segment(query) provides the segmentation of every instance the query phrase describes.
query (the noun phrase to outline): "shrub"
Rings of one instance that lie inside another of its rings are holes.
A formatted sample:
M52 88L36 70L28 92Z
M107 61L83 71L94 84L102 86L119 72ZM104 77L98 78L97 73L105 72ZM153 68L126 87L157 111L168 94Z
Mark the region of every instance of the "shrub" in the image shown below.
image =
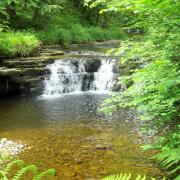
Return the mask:
M83 27L82 26L78 24L74 24L71 28L70 31L72 35L72 42L75 43L84 43L88 42L92 40L92 38L90 34L91 33L89 33L87 28Z
M34 51L40 44L40 42L35 35L31 32L25 32L27 31L19 32L10 31L8 32L0 32L0 53L1 53L8 56L14 56L18 55L23 56L28 55Z
M104 33L102 29L98 27L91 27L91 29L90 27L88 31L91 36L93 40L100 41L101 41L105 40Z

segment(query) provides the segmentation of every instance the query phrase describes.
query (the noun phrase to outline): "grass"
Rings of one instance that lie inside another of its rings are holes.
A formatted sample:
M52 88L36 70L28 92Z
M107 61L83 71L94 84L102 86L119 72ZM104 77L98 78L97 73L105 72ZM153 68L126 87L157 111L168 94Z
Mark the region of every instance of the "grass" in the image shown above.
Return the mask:
M39 47L40 43L39 39L31 32L27 32L25 31L21 32L19 31L17 32L11 31L7 32L0 32L0 54L3 54L7 56L23 56L28 55L34 51L35 49Z
M1 28L1 21L0 24L0 55L11 56L9 57L18 56L27 56L36 50L40 44L40 43L45 44L61 44L67 46L72 43L86 43L94 41L102 41L114 39L123 39L124 35L120 21L116 18L109 18L106 27L102 17L99 22L99 26L93 26L92 23L84 18L82 12L74 6L74 4L69 2L64 4L64 9L61 13L57 13L49 14L45 17L40 17L34 20L32 19L24 19L22 18L17 21L17 26L11 26L12 30L8 30L5 28ZM6 29L8 32L2 32L3 29ZM107 28L102 28L101 26L105 27ZM96 18L94 16L94 21ZM33 29L34 31L28 29ZM13 29L16 28L16 30Z
M104 29L100 27L91 27L85 26L85 27L79 24L73 24L68 28L64 28L60 27L48 28L48 30L43 31L39 31L37 34L37 36L40 40L46 44L55 44L59 43L65 46L66 46L72 43L87 43L91 41L103 41L113 39L118 39L123 37L125 35L124 34L121 29L114 28Z
M87 24L80 23L76 16L69 15L63 17L65 18L53 16L52 20L46 25L43 29L34 31L30 30L18 31L14 31L0 32L0 54L11 57L18 56L27 56L34 52L38 48L41 43L50 45L51 44L62 44L63 46L67 46L73 43L86 43L94 41L102 41L114 39L119 39L125 37L121 27L111 25L111 26L107 28L103 28L95 26L91 26Z

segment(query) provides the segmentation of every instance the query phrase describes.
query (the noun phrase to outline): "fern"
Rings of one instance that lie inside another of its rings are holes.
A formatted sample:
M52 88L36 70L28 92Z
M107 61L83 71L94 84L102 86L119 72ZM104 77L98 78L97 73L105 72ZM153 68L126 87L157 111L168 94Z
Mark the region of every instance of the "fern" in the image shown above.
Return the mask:
M120 174L118 175L113 175L105 177L103 180L130 180L131 176L131 174L127 175L129 174Z
M114 175L108 176L101 180L131 180L132 178L131 179L132 175L133 174L121 174L117 175ZM139 175L133 180L147 180L147 178L148 177ZM152 178L150 179L154 180L156 179Z
M24 162L21 160L14 160L12 161L6 165L6 166L3 171L4 171L4 172L6 175L9 174L9 173L13 167L14 165L18 165L21 169L24 165Z
M19 169L11 179L12 180L18 180L22 179L22 175L23 177L27 172L31 172L33 174L33 178L31 179L36 180L41 180L42 178L43 177L48 175L53 176L55 176L56 172L54 169L49 169L46 171L38 173L38 170L36 166L34 165L25 166L25 165L24 161L20 160L12 160L14 161L10 161L5 167L0 167L0 180L9 180L8 176L10 175L10 172L15 165L16 165L20 168ZM2 157L0 160L3 162L3 161Z
M13 180L17 180L21 179L21 178L25 173L30 171L31 172L35 175L36 173L37 175L37 167L35 165L32 165L25 167L18 171L12 179Z
M167 150L156 155L153 157L161 161L161 164L163 168L167 169L171 168L172 170L171 169L170 174L172 174L177 173L180 169L179 162L180 164L180 148L174 148L176 149Z
M156 180L156 179L152 177L153 178L147 178L144 174L144 176L139 175L135 178L132 178L132 174L128 173L130 174L122 174L122 173L118 175L111 175L104 178L101 180ZM161 179L164 180L166 180L166 178ZM177 178L176 180L178 180Z
M0 170L0 174L1 180L8 180L8 179L4 171Z
M46 171L41 173L33 178L33 180L39 180L43 177L48 175L53 176L57 175L56 174L56 171L54 169L50 169Z

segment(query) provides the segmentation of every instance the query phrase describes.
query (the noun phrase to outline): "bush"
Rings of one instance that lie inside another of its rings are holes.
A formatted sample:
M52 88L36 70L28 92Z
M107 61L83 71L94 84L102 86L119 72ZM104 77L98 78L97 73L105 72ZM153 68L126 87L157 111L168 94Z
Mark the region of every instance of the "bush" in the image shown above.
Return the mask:
M1 53L8 56L14 56L18 55L23 56L28 55L34 51L40 44L40 42L33 33L27 32L17 32L11 31L9 32L0 32L0 53Z
M8 32L0 32L0 53L9 56L14 56L18 55L23 56L28 55L34 51L40 44L40 42L35 35L31 32L25 32L27 31L19 32L10 31Z
M84 27L76 22L74 23L69 23L68 27L64 26L63 27L57 26L52 26L54 27L49 26L46 30L42 31L40 31L37 33L37 37L43 42L46 44L57 44L59 43L65 46L66 46L71 43L86 43L92 41L101 41L113 39L122 38L124 35L122 31L122 30L114 28L104 29L103 29L99 27L90 27L86 26Z
M70 30L70 31L72 35L72 42L75 43L85 43L91 41L92 41L92 37L90 33L89 33L87 28L80 26L82 25L76 24L72 26Z
M92 27L88 29L89 34L91 35L92 39L97 41L101 41L105 40L104 34L105 34L101 28L97 27Z
M125 33L122 30L122 29L115 27L111 27L107 29L105 29L98 27L92 27L88 29L88 31L91 36L93 40L97 41L101 41L113 39L117 39L125 37Z

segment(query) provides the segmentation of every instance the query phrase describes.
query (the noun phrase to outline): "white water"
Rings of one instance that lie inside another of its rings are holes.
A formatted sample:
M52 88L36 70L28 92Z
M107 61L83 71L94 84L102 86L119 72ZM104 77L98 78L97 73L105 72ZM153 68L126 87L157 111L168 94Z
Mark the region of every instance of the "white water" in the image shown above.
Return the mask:
M80 60L78 61L62 60L58 60L53 63L53 64L47 66L50 70L51 74L49 78L47 77L44 82L44 87L45 85L43 96L46 96L55 97L62 94L71 92L92 91L110 91L112 90L115 83L113 71L113 67L115 64L115 60L113 60L106 58L108 59L103 59L101 60L101 64L97 72L91 73L87 73L85 69L85 61Z
M93 86L97 92L98 91L112 90L115 83L113 69L114 64L115 66L115 61L111 59L104 59L102 60L101 61L101 65L98 71L94 73L94 79Z

